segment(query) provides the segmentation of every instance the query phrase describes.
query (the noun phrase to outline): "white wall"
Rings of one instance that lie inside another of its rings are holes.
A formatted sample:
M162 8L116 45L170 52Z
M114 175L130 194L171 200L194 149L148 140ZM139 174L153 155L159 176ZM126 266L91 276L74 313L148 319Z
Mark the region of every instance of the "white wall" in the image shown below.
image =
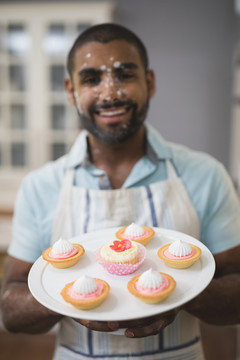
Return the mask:
M216 157L228 167L229 161L231 111L232 93L232 67L233 53L236 41L236 24L237 16L234 11L233 1L229 0L130 0L120 0L116 2L119 8L117 19L122 23L138 33L144 41L149 51L151 66L155 69L157 78L157 93L152 105L149 118L152 124L156 125L163 135L170 140L182 143L195 149L205 151Z

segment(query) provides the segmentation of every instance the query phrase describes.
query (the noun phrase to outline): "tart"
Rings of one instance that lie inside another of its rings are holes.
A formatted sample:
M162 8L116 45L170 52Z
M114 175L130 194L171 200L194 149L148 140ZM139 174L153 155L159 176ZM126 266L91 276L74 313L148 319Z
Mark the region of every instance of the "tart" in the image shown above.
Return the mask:
M85 249L79 244L73 244L69 241L68 240L64 240L60 238L57 242L55 242L53 246L45 250L42 254L43 259L47 261L57 268L67 268L72 266L76 264L81 256L85 253Z
M155 232L151 227L143 226L138 225L134 223L131 224L131 225L123 227L117 231L116 236L119 239L127 239L133 241L135 241L143 245L146 245L155 234Z
M170 275L160 272L155 271L150 269L143 273L135 276L129 281L127 287L129 292L144 302L150 304L157 304L161 302L172 293L176 286L176 282Z
M159 258L163 260L167 266L178 269L182 269L187 268L193 265L195 261L199 259L201 255L201 249L198 247L192 244L190 244L181 240L177 240L170 244L168 244L162 247L158 250L158 254Z
M98 306L102 303L109 293L110 287L108 283L103 280L83 275L78 279L65 285L65 286L61 292L61 294L65 301L69 303L78 309L83 310L89 310L94 308Z

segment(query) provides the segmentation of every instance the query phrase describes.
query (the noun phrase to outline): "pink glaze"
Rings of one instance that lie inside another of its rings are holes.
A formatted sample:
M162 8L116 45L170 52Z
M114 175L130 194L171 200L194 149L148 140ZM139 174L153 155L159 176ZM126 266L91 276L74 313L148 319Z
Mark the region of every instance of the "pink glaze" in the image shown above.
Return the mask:
M138 292L142 294L151 295L157 294L165 290L169 287L169 281L167 277L163 276L163 280L162 283L159 288L155 289L151 288L144 288L140 286L139 287L138 280L135 284L135 287Z
M181 260L188 259L192 257L193 257L196 252L193 248L192 250L193 251L189 254L185 256L176 256L171 254L168 249L164 251L164 255L168 258L172 260L179 260L179 259Z
M97 289L94 291L88 294L80 294L75 291L72 284L68 290L68 295L72 298L76 300L89 300L94 299L100 296L103 291L104 287L104 284L102 283L97 282Z
M49 252L49 256L52 258L57 259L63 259L68 258L73 256L78 253L78 248L76 247L75 246L72 250L66 253L60 254L55 254L52 250Z
M144 233L142 235L138 236L131 236L124 233L121 234L121 236L122 236L126 239L130 240L139 239L143 238L149 235L149 230L145 229L144 228Z

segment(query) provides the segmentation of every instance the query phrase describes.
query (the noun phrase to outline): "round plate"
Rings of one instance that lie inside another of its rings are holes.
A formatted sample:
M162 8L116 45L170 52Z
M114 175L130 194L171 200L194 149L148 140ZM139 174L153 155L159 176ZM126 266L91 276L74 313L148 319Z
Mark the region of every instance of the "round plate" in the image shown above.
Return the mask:
M159 314L184 304L195 297L207 287L213 277L215 269L215 262L213 257L208 248L199 241L185 234L171 230L160 228L154 228L156 234L150 241L146 247L147 251L146 257L143 263L134 274L121 276L109 274L101 265L96 262L94 254L101 247L105 244L111 242L116 239L115 234L119 228L111 228L90 233L71 239L72 243L80 243L85 249L85 253L78 263L72 267L65 269L59 269L55 268L40 257L33 265L30 271L28 279L28 283L31 293L41 304L50 309L61 314L69 317L101 321L113 321L130 320ZM77 279L84 274L102 279L108 282L111 288L110 293L103 303L98 307L94 309L86 311L76 309L70 304L66 303L60 294L64 286L68 283ZM176 289L162 303L153 305L147 304L130 294L127 289L127 283L132 277L149 269L149 268L169 274L176 280ZM157 251L160 247L177 239L180 239L198 246L202 251L201 257L190 268L184 269L174 269L166 266L164 262L157 256Z

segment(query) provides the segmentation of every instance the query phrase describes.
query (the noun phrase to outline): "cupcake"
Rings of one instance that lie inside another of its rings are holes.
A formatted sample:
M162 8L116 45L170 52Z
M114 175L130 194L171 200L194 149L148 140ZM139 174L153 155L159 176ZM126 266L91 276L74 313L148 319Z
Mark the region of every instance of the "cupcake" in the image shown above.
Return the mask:
M173 242L173 243L165 245L158 250L158 254L159 258L163 260L167 266L174 268L181 269L187 268L191 266L201 255L201 249L198 247L194 245L181 240L177 240Z
M124 240L115 240L111 243L104 245L96 254L96 258L99 263L112 274L123 275L129 274L133 272L141 265L144 260L146 253L145 247L135 242L126 239Z
M141 226L134 223L131 224L131 225L123 227L117 231L116 236L119 239L126 239L130 240L135 241L143 245L146 245L155 234L155 232L152 228L145 226Z
M116 240L112 242L114 243L108 244L107 244L101 248L100 254L103 260L104 261L109 263L126 264L136 264L138 261L138 255L139 251L138 246L137 244L129 240L125 239L126 240Z
M84 254L85 250L84 249L81 245L77 244L72 244L69 240L65 240L61 238L59 240L54 243L52 247L45 250L42 255L43 259L47 261L57 268L67 268L72 266L76 264L80 257Z
M141 300L149 304L155 304L159 303L165 299L175 289L176 283L174 279L170 275L163 273L158 272L152 269L149 269L143 273L135 276L128 283L127 287L129 292Z
M65 286L61 292L61 294L65 301L73 305L76 309L87 310L92 309L100 305L107 296L110 290L108 283L103 280L95 278L90 277L86 275L83 275L77 280L67 284Z

